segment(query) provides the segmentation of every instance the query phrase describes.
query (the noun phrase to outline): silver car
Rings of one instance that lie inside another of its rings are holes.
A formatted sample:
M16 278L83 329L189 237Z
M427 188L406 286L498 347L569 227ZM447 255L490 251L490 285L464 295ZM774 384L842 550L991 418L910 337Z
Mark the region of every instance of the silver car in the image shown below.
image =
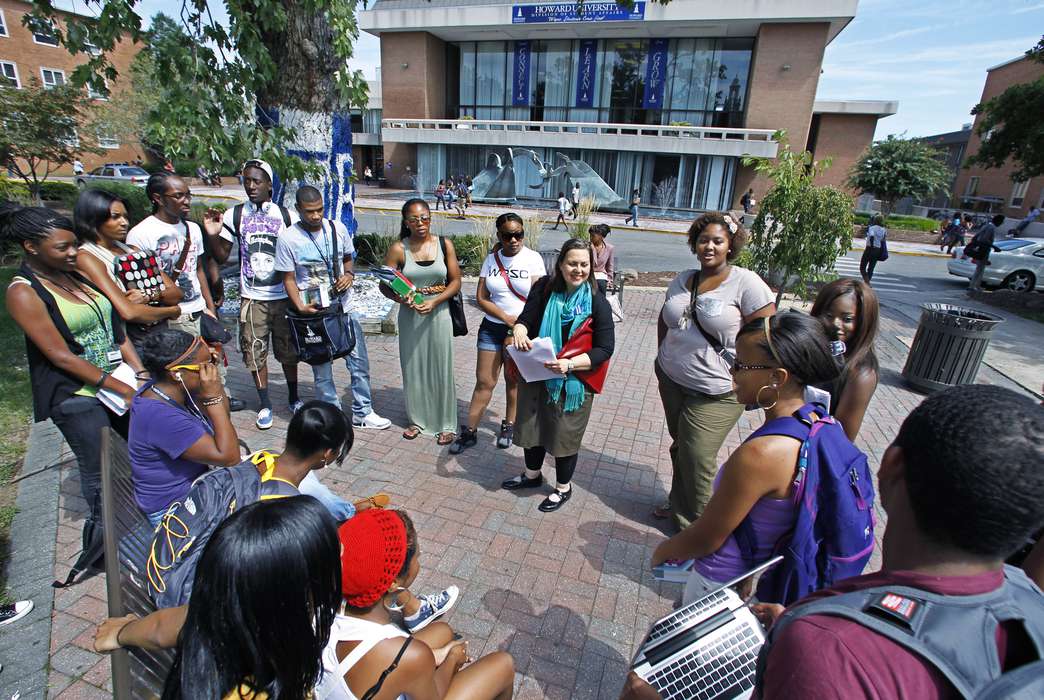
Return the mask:
M78 187L83 188L88 184L92 182L109 181L125 183L144 187L148 180L150 174L140 167L126 164L106 164L87 173L76 176L75 182Z
M993 244L1000 250L991 252L988 265L985 269L982 280L985 285L1003 287L1016 292L1044 291L1044 240L1034 239L1000 239ZM949 274L970 279L975 271L974 261L960 254L948 262Z

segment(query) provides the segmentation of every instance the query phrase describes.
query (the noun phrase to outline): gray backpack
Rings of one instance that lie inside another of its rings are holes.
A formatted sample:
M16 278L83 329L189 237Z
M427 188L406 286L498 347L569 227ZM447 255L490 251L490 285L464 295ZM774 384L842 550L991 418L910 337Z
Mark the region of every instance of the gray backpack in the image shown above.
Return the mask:
M1021 569L1005 565L1005 582L999 589L985 594L965 596L946 596L904 586L880 586L822 598L800 604L788 610L773 624L758 658L756 683L759 696L768 656L773 643L790 623L809 615L833 615L854 621L890 639L920 656L938 669L963 698L981 700L1038 700L1044 697L1044 595ZM1036 651L1036 659L1006 673L1002 672L995 641L995 630L1000 623L1019 619Z

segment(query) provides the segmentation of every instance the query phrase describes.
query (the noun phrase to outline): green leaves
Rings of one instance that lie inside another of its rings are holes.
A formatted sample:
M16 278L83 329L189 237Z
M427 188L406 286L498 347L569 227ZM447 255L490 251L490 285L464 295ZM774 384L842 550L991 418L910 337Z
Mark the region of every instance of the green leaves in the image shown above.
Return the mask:
M947 192L951 175L940 156L940 152L924 142L890 135L885 140L876 142L869 147L852 167L847 182L850 187L861 192L875 195L886 203L886 208L889 212L895 201L907 197L921 198L937 192Z
M1011 162L1015 167L1012 177L1014 181L1023 181L1044 174L1044 75L1033 82L1014 85L985 103L976 105L971 113L982 116L975 130L982 139L978 152L967 160L967 165L978 165L985 168L999 168Z

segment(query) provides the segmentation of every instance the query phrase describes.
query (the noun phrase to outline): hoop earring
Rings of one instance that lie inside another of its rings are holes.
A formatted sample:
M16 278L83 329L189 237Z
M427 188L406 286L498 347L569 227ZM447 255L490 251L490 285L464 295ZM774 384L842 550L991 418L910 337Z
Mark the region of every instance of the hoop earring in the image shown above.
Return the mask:
M779 398L778 386L774 385L763 385L758 391L755 398L755 403L764 410L769 410L775 406ZM768 406L763 405L760 396L763 391L772 388L776 393L775 397L771 404L767 405Z
M396 596L400 593L407 590L407 588L399 586L394 589L389 590L383 597L382 603L388 612L401 612L404 608L404 604L401 604L396 601L391 604L388 603L388 596Z

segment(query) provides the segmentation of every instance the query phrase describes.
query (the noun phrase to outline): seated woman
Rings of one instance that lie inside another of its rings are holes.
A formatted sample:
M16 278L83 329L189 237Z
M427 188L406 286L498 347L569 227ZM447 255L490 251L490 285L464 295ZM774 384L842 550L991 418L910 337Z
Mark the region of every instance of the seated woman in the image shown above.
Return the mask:
M179 330L163 329L150 332L140 345L142 362L151 379L138 391L131 404L128 449L137 504L155 526L171 504L185 496L194 480L207 470L207 465L232 466L240 462L238 437L230 417L227 400L217 368L217 354L202 339Z
M879 382L879 366L874 349L878 328L879 308L876 294L870 286L858 280L838 279L824 286L817 296L810 313L823 322L831 339L845 343L844 367L837 379L817 388L829 393L830 401L829 411L841 424L850 440L855 442L868 406Z
M251 504L231 515L218 527L204 549L196 570L191 600L187 606L162 609L138 620L134 615L106 620L96 631L95 650L104 653L126 646L155 649L178 647L162 696L167 699L296 700L310 697L322 671L322 658L340 602L340 568L336 524L323 506L313 498L299 496Z
M394 599L414 582L420 569L418 539L412 521L404 512L372 509L360 513L340 527L343 609L337 614L323 658L324 675L316 696L333 700L393 700L403 695L413 700L436 700L442 698L505 700L513 696L514 664L507 652L496 652L471 663L466 642L456 639L450 626L438 621L411 635L394 624L389 610L398 609Z
M791 437L772 434L775 421L790 421L792 414L805 404L804 393L806 385L830 381L839 373L839 363L831 353L830 342L820 321L798 312L783 312L747 323L739 332L736 343L736 359L732 369L737 399L742 405L756 404L765 411L765 423L738 447L720 469L716 479L714 492L702 515L682 531L658 545L651 560L654 566L669 560L696 559L695 569L686 587L683 600L688 603L722 583L751 569L742 555L734 533L744 519L749 518L754 532L756 564L768 560L780 538L794 525L798 510L791 497L801 442Z
M607 224L596 224L589 227L589 234L594 256L594 270L593 275L602 294L606 293L608 286L613 280L615 272L614 266L615 248L605 240L612 230Z
M115 259L137 249L125 243L129 226L126 201L106 191L89 189L81 192L74 209L74 226L79 245L76 268L103 292L127 324L128 335L136 342L151 328L167 320L177 318L181 313L179 305L184 293L166 274L161 275L165 287L148 293L135 289L129 291L115 273Z

